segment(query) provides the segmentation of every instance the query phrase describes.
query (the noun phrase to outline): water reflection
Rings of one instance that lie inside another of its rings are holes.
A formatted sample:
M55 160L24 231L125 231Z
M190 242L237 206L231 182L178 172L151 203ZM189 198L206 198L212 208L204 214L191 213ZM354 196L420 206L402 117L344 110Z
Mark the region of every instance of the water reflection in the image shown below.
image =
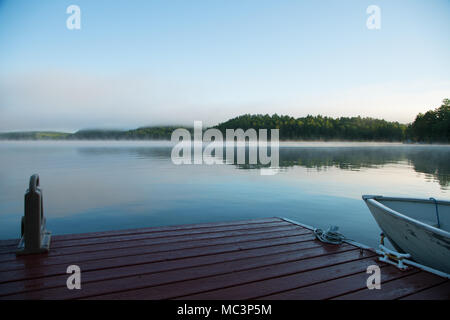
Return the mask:
M424 174L426 178L438 182L442 189L447 190L450 185L450 146L419 146L397 145L371 146L323 146L319 144L316 146L280 146L279 153L281 172L286 168L298 166L321 171L332 167L344 170L357 171L366 168L380 168L388 164L404 163L412 166L416 172ZM80 147L77 151L85 155L100 155L130 153L141 159L149 158L153 159L170 160L172 147L167 145L159 145L148 147L141 146L137 147ZM247 163L235 165L238 169L250 170L269 166ZM245 158L248 162L248 146ZM237 152L235 147L235 163L236 163ZM224 158L226 153L225 148L223 152Z
M398 144L312 143L282 143L279 150L281 173L270 177L260 175L259 165L176 165L171 162L172 143L164 142L36 142L31 143L1 142L0 150L0 239L13 238L20 234L20 220L23 213L23 196L30 174L39 173L44 191L48 228L55 234L84 232L190 223L238 220L282 216L324 229L331 224L339 225L346 236L376 247L380 230L361 199L363 193L373 193L387 195L447 198L450 181L450 146L413 146Z
M329 167L335 167L344 170L360 170L363 168L375 168L384 166L391 163L398 163L405 162L411 165L416 172L423 173L428 177L432 177L439 183L442 188L447 188L450 183L450 148L446 146L442 147L426 146L428 147L412 146L398 147L365 147L361 148L357 147L345 148L284 148L280 149L280 164L282 167L297 166L302 166L308 168L314 168L318 170L323 170Z

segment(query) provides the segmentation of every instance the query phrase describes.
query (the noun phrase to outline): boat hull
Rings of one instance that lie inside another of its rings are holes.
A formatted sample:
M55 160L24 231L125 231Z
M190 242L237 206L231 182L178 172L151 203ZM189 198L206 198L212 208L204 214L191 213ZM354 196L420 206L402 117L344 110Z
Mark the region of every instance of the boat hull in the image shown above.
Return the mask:
M450 273L450 234L447 232L426 224L395 211L372 198L363 198L376 221L386 236L398 251L410 254L415 261L426 266L448 273Z

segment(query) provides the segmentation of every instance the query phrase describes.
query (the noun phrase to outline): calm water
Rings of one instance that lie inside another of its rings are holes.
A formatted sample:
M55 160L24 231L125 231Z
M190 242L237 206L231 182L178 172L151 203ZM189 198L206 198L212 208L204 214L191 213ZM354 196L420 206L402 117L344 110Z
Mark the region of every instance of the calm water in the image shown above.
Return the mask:
M375 194L450 199L450 146L412 146L397 144L319 143L283 143L280 149L280 164L284 169L275 176L261 176L258 169L232 165L173 165L170 158L171 144L164 142L0 142L0 239L17 238L20 232L20 218L23 214L23 197L31 174L40 173L48 229L54 234L73 233L128 228L246 219L278 216L287 217L316 227L327 228L330 224L338 225L345 236L372 246L377 245L380 231L361 198L361 194Z

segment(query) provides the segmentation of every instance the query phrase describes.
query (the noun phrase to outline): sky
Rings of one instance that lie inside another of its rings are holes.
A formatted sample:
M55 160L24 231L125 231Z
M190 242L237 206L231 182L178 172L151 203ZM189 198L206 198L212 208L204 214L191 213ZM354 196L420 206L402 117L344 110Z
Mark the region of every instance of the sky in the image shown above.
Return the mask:
M444 98L450 98L450 0L388 0L307 1L293 0L120 0L112 1L90 0L0 0L0 131L39 130L74 131L85 128L113 128L124 129L150 125L192 125L196 119L210 126L242 114L284 114L300 118L309 114L335 117L360 115L405 123L413 121L417 113L438 107ZM67 29L66 21L71 15L65 11L71 4L80 7L80 29ZM366 23L371 14L365 11L371 4L380 8L380 29L369 29Z

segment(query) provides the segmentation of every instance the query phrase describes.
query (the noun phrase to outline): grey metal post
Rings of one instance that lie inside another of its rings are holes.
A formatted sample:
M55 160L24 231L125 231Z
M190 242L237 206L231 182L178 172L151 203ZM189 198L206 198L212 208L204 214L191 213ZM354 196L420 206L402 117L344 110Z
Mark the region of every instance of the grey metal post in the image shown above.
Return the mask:
M18 247L17 254L23 254L44 253L49 251L51 233L45 229L46 221L44 216L42 191L39 187L39 174L35 174L30 177L29 189L26 192L24 202L24 216L22 217L21 232L22 237Z

